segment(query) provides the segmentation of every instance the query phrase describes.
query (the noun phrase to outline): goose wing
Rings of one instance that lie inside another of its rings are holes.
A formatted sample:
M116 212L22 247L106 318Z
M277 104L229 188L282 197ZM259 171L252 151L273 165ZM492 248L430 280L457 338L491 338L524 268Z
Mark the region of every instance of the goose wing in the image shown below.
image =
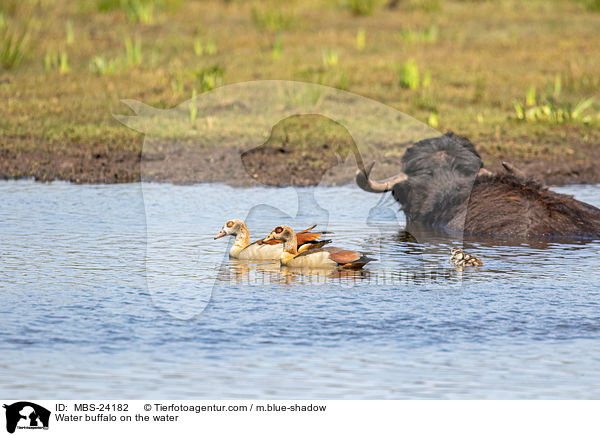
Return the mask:
M325 232L327 231L319 232L309 232L317 226L316 224L300 232L297 232L296 234L298 245L299 247L312 241L314 241L321 237L325 234L329 234L332 232Z
M325 240L323 240L309 241L302 245L299 244L298 249L298 253L300 254L306 251L315 250L321 248L327 244L331 243L333 241L329 239Z
M316 224L300 232L297 232L296 234L297 236L301 234L307 233L309 232L317 226L317 224Z
M346 250L335 247L321 247L317 248L306 249L298 254L296 257L307 256L319 252L325 251L329 253L329 257L340 266L344 268L359 269L369 262L375 260L375 259L367 257L365 254L350 250Z

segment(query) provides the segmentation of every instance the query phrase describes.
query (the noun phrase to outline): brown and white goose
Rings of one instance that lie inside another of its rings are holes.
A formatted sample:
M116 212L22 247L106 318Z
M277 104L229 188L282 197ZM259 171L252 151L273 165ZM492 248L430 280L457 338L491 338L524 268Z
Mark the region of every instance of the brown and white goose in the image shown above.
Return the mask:
M292 267L313 268L328 268L335 267L355 269L361 268L366 264L374 259L367 257L364 253L349 250L345 250L335 247L301 247L298 250L298 237L290 227L283 225L275 228L263 242L269 242L273 240L282 241L284 245L283 250L280 256L281 264Z
M237 219L227 221L220 233L213 238L216 239L226 236L235 236L235 241L230 250L230 257L245 260L271 260L280 259L283 247L282 241L275 241L265 242L261 239L254 242L250 243L250 236L248 228L244 221ZM329 240L316 240L326 232L314 233L309 233L316 225L313 226L303 231L298 233L297 248L320 247L332 241Z

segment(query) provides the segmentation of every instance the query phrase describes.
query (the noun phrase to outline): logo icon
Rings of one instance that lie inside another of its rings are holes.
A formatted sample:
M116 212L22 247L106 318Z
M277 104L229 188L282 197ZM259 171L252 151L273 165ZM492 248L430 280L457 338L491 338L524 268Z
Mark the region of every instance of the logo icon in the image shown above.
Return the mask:
M7 405L2 406L6 409L6 428L9 433L14 433L16 429L48 429L50 416L51 412L43 407L31 402L22 401Z

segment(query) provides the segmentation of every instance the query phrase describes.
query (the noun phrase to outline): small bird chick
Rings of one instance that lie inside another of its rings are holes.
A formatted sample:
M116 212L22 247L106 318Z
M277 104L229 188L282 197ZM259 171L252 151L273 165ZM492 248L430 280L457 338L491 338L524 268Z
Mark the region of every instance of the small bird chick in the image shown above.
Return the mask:
M482 260L475 256L467 253L463 252L462 248L456 247L451 250L451 255L450 262L457 266L461 267L470 266L481 266L484 264Z

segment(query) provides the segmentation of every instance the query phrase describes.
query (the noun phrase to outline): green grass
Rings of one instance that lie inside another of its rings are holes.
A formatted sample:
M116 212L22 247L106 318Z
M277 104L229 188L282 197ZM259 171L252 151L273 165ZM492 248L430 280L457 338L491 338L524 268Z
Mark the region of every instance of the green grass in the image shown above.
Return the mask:
M356 41L356 48L359 52L360 51L364 50L366 45L366 33L365 29L361 28L357 30Z
M63 49L59 51L51 50L47 52L44 58L44 64L46 72L51 72L56 71L62 74L66 74L70 72L68 53Z
M337 66L339 62L339 54L336 50L330 49L323 49L322 52L322 61L323 65L326 69L333 68Z
M192 126L195 124L197 117L198 112L197 99L197 94L195 88L193 92L188 107L189 117L190 123Z
M600 120L600 107L597 100L594 96L582 99L575 104L562 98L562 76L558 73L554 79L553 84L548 83L545 88L543 95L538 98L536 86L530 85L526 90L524 103L517 99L513 101L515 112L515 119L522 121L532 123L569 124L581 124L588 125Z
M600 120L600 112L597 108L597 101L595 97L590 97L580 101L575 104L568 102L563 102L552 99L546 99L544 103L537 104L535 100L531 101L527 99L525 106L518 100L514 100L515 114L516 119L521 121L530 122L557 124L564 124L568 123L589 125Z
M210 91L217 87L222 86L223 82L224 68L217 64L201 69L192 73L195 79L196 85L194 89L198 89L202 92Z
M199 94L223 85L254 80L276 79L315 82L337 87L380 101L444 131L450 129L470 137L488 156L562 156L567 146L600 144L600 121L596 116L600 99L600 15L579 0L483 1L445 0L404 0L391 10L381 0L369 14L353 14L341 0L294 0L284 5L278 2L139 0L152 14L126 0L66 1L7 0L0 5L0 105L0 150L56 149L67 154L78 147L105 147L115 150L141 147L142 135L117 123L111 114L127 112L120 99L136 99L160 108L170 108L189 99L194 90ZM515 111L515 99L527 110L538 106L541 114L551 111L547 120L540 116L520 120ZM525 99L527 83L536 86L535 106L527 106ZM381 144L384 153L394 153L393 144ZM322 98L315 94L305 98L316 101Z
M261 31L276 32L287 30L294 24L295 18L295 11L292 9L285 9L271 5L264 6L266 5L258 6L258 4L252 7L251 12L252 21L257 29Z
M215 41L210 38L205 39L197 38L194 41L194 51L199 57L204 55L209 56L214 56L217 52L217 47Z
M147 24L151 24L154 20L154 16L155 6L154 1L148 0L98 0L97 5L98 12L106 12L116 10L120 10L127 16L128 20L135 23L136 22Z
M69 73L70 69L67 52L63 50L64 51L61 51L59 55L58 66L58 70L60 74L65 74Z
M95 56L90 63L90 71L99 76L111 75L117 72L118 66L118 59L108 59L104 56Z
M72 45L75 41L75 37L72 20L68 20L66 24L66 44L68 45Z
M436 128L439 126L438 115L436 111L432 111L429 115L427 121L428 125L429 125L434 128Z
M28 22L24 23L21 29L11 25L7 20L2 12L0 14L0 66L4 69L8 70L14 68L20 64L24 58L26 49L25 45L28 34Z
M600 0L583 0L583 3L586 10L593 12L600 12Z
M399 38L403 41L410 42L414 42L435 43L438 39L439 32L437 24L434 23L424 29L420 30L407 29L403 29L399 30L398 34Z
M420 74L418 65L414 59L410 59L398 68L398 78L400 86L403 88L414 90L418 89L420 84Z
M99 12L108 12L119 11L123 13L131 23L151 24L155 22L157 14L163 12L175 12L181 5L181 0L97 0L96 7Z
M141 65L142 61L142 48L141 41L137 36L133 38L126 37L124 41L125 45L125 66L129 67Z
M365 16L372 15L381 3L380 0L347 0L346 6L354 15L361 16Z
M430 13L437 13L442 11L444 4L444 0L408 0L407 2L410 7L416 10L424 11Z
M282 33L278 33L275 37L272 50L272 56L273 60L278 60L282 57L283 51Z

